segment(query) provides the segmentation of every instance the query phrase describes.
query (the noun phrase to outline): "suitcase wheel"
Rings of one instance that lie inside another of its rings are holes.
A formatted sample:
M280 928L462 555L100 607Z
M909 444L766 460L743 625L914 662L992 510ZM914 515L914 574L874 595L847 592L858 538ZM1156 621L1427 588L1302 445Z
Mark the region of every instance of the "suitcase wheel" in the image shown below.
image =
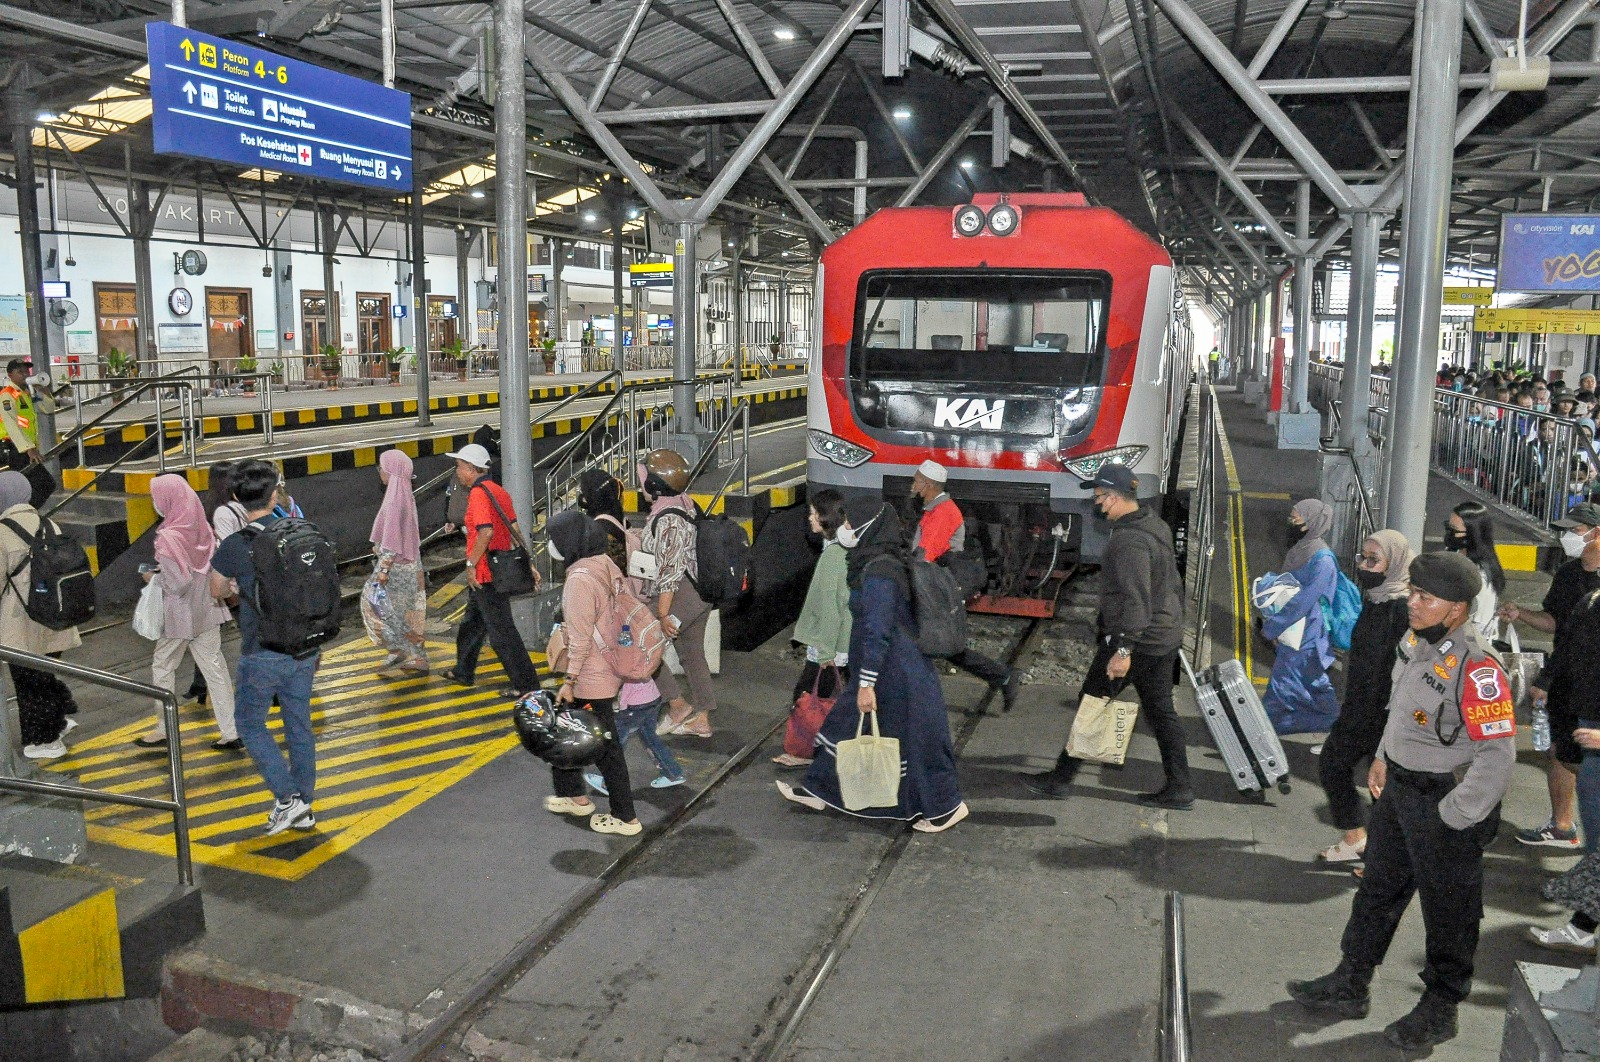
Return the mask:
M1282 778L1277 784L1279 792L1286 795L1290 793L1292 788L1288 778Z

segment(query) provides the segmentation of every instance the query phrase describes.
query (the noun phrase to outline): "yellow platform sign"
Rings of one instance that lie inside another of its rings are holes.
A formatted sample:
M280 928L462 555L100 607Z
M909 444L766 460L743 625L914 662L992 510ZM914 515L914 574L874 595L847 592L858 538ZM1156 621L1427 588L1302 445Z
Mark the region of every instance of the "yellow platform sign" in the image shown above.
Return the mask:
M674 267L672 262L663 262L661 263L634 263L629 266L629 273L635 275L669 275L673 273Z
M219 734L206 708L193 704L181 709L190 834L194 860L201 863L286 880L298 880L519 745L510 725L510 705L496 691L504 685L504 671L487 651L474 688L459 688L438 677L381 677L376 674L387 654L362 636L326 652L316 677L312 719L317 738L316 829L261 836L272 798L247 755L210 749ZM149 728L149 718L142 719L74 745L70 757L49 764L50 769L76 777L80 783L117 792L159 797L167 795L167 756L131 745L132 739ZM142 809L100 804L87 812L89 839L125 848L170 856L174 850L171 816ZM453 659L454 641L430 639L427 650L434 661ZM434 595L433 608L454 600L460 588L453 584ZM278 739L282 725L274 711L269 717L269 732Z
M1479 308L1474 315L1474 332L1540 333L1545 334L1600 335L1600 310L1538 309L1499 309Z
M1444 286L1442 305L1449 306L1477 306L1486 307L1491 304L1494 293L1494 288L1482 286Z

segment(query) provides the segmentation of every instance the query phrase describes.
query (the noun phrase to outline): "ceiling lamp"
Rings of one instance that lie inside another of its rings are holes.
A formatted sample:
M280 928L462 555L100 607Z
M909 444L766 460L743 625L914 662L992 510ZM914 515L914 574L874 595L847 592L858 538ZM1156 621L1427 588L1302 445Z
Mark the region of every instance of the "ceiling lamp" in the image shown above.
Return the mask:
M796 39L797 34L793 28L786 26L780 26L774 29L774 37L780 41L792 41Z
M1349 14L1344 5L1346 0L1327 0L1324 8L1321 13L1321 18L1330 21L1339 21L1348 18Z

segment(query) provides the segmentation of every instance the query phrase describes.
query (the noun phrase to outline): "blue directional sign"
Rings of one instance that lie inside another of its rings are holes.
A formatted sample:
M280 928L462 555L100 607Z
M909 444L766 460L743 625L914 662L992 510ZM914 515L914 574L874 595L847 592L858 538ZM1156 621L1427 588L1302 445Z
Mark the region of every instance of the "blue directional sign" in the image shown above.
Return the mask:
M162 22L147 24L155 151L245 165L293 175L405 192L412 189L410 95L259 49Z
M1510 292L1600 292L1600 216L1541 214L1509 214L1503 216L1499 261L1496 282L1496 290Z

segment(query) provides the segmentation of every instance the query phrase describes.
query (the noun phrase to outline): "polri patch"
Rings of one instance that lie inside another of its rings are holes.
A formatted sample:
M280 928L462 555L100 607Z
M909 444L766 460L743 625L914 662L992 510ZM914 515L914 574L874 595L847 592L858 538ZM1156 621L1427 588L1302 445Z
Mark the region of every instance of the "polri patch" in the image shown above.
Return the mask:
M1434 664L1433 669L1434 673L1438 675L1442 679L1447 681L1452 677L1450 671L1440 664Z

